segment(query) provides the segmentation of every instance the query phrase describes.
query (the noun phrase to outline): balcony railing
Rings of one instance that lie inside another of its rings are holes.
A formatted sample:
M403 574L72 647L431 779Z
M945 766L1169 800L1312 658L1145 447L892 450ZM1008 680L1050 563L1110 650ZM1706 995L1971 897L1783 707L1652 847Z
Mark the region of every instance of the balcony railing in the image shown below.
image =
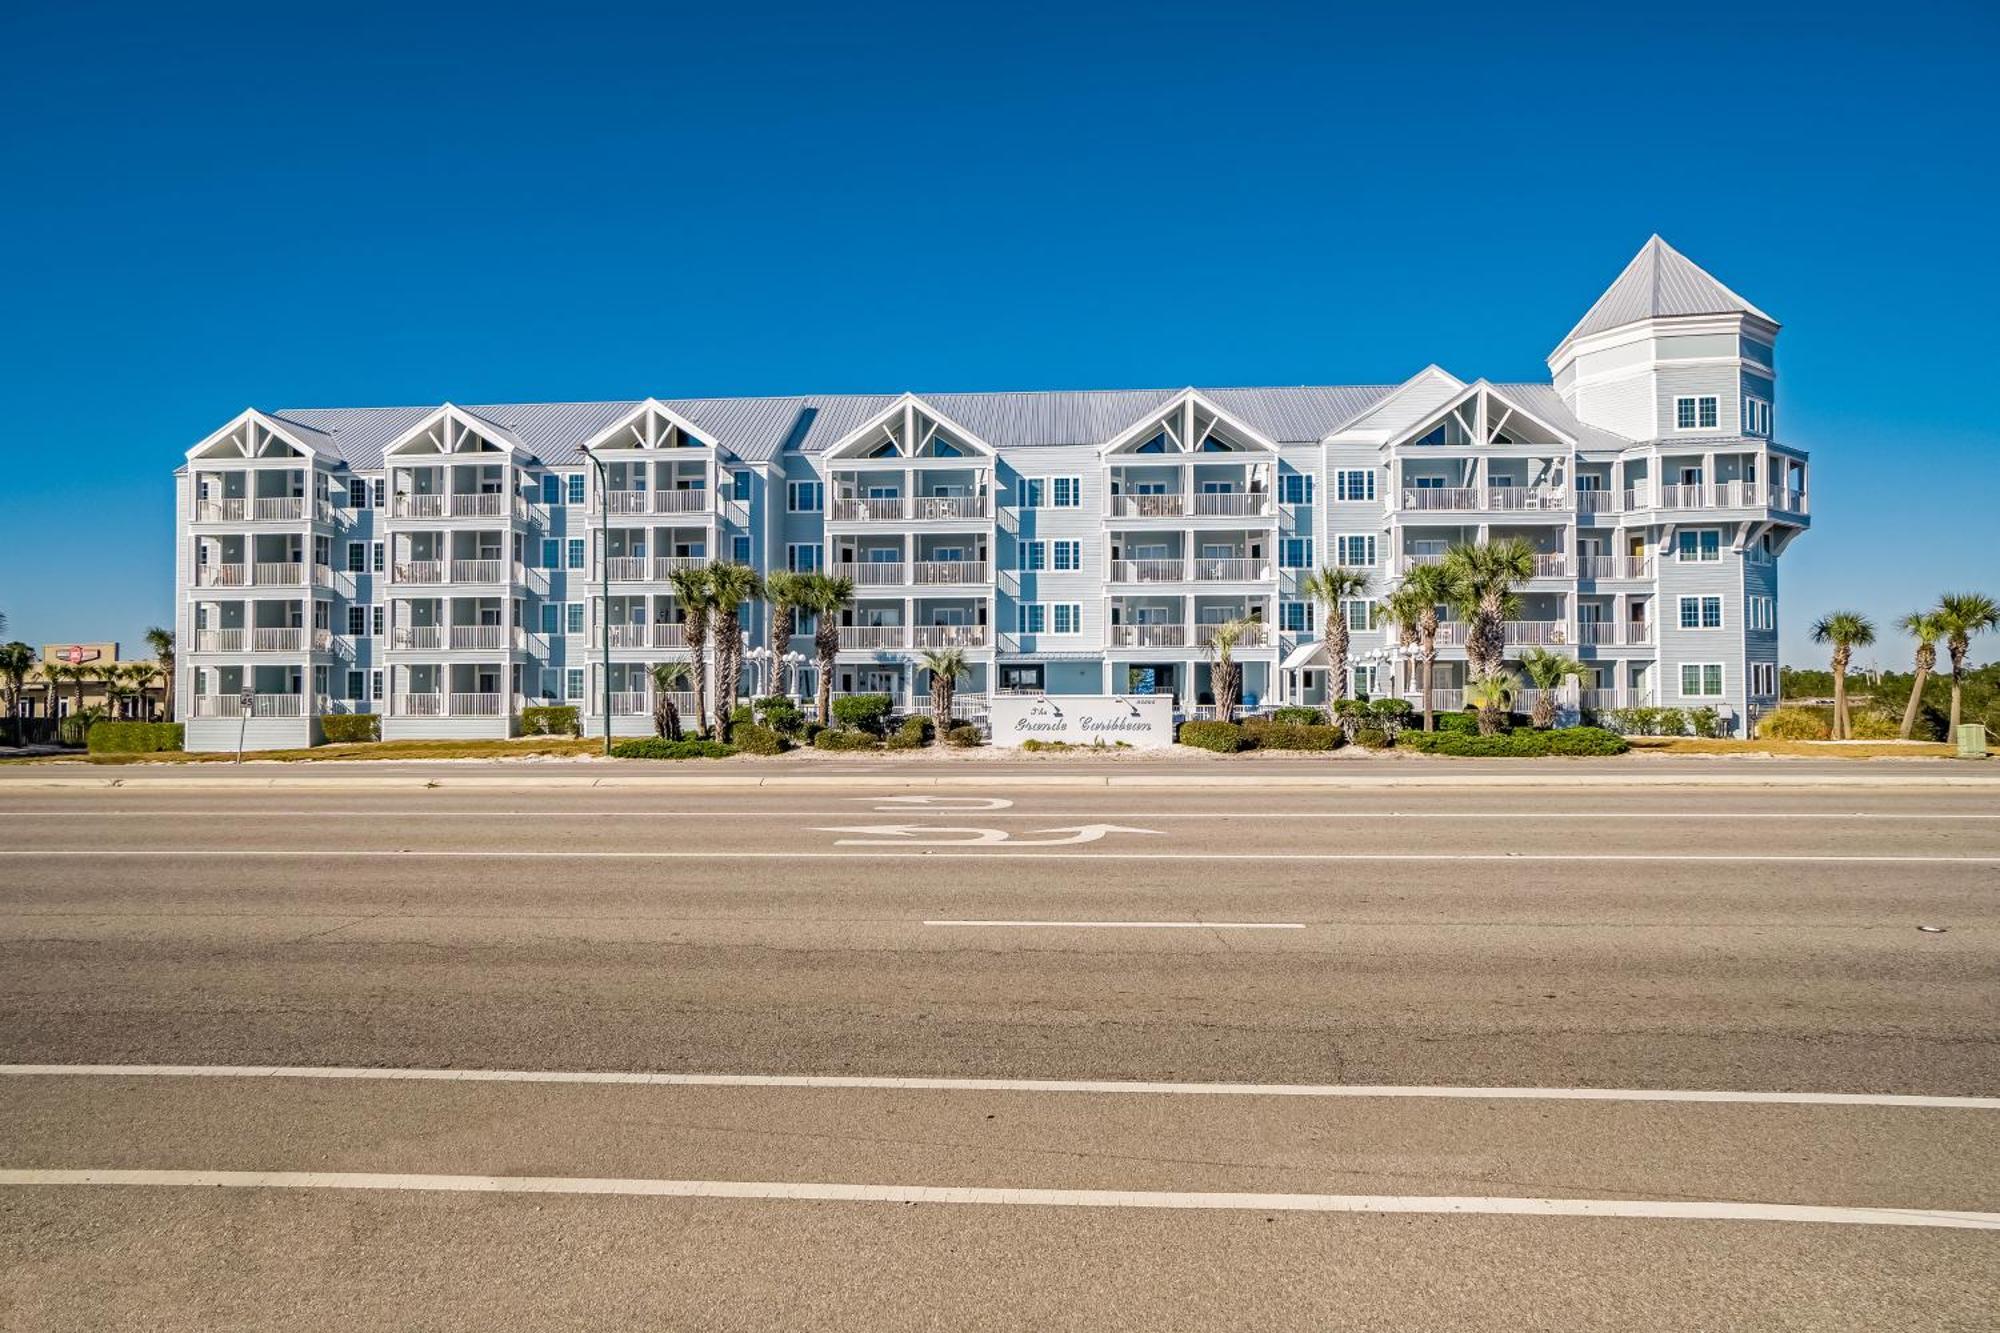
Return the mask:
M192 697L193 716L200 718L283 718L303 716L303 696L296 694L257 694L252 696L249 707L245 709L240 694L199 694Z
M1183 493L1147 493L1115 494L1110 497L1110 516L1115 517L1148 518L1164 518L1179 517L1187 513L1187 498Z
M906 642L906 627L899 625L878 626L843 626L840 631L840 645L843 650L863 650L896 649L904 647Z
M1587 514L1617 512L1616 495L1612 492L1601 489L1589 489L1580 487L1574 491L1575 508L1579 514Z
M603 572L613 581L646 581L651 573L651 562L647 556L611 556L604 561Z
M498 625L454 625L449 627L449 642L452 650L479 649L498 649L505 646L505 627Z
M1568 556L1561 554L1537 554L1534 559L1533 577L1542 578L1557 578L1566 577L1568 569Z
M1567 492L1559 488L1502 486L1486 488L1486 509L1498 511L1536 511L1565 510L1569 508Z
M1235 647L1250 648L1266 646L1271 642L1267 626L1261 623L1254 623L1244 628L1235 643ZM1195 626L1195 641L1197 646L1206 648L1212 644L1221 625L1216 623L1203 623Z
M611 713L616 716L651 715L651 702L649 694L643 691L612 691L609 697Z
M251 652L297 652L304 648L304 632L302 628L277 627L273 628L252 628L251 633Z
M1562 645L1568 641L1568 622L1555 620L1538 621L1505 621L1503 627L1505 643L1509 646L1549 646Z
M829 521L854 522L884 522L901 521L905 514L903 497L861 498L833 498L828 503L828 516Z
M450 568L452 583L498 583L506 581L505 561L497 558L490 559L452 560Z
M504 695L496 693L451 693L445 696L449 715L467 717L496 717L502 715Z
M1651 559L1620 556L1586 556L1579 559L1579 576L1585 579L1598 580L1627 579L1647 579L1652 577L1653 568Z
M296 561L256 562L252 567L252 583L259 586L302 586L306 579L304 563Z
M1165 648L1186 646L1188 639L1188 627L1184 624L1151 623L1147 624L1116 624L1111 627L1111 642L1113 647Z
M907 582L906 565L900 561L866 562L839 562L834 565L832 571L835 575L849 578L858 586L887 586L900 585Z
M440 492L394 495L390 513L396 518L499 517L511 513L510 498L505 492Z
M1191 513L1199 517L1235 516L1240 517L1268 515L1271 511L1269 494L1264 492L1205 492L1193 495Z
M1193 576L1196 581L1253 581L1271 577L1271 567L1269 562L1261 559L1230 557L1221 558L1199 557L1193 561Z
M912 647L919 649L962 648L977 648L986 646L986 626L975 625L939 625L917 626L912 628Z
M649 646L651 626L645 623L631 623L614 623L605 628L605 634L610 646L614 648L641 648Z
M1180 582L1187 578L1185 561L1177 558L1148 558L1111 561L1111 581L1115 583Z
M400 650L436 650L443 645L443 627L435 625L401 625L393 627L391 637L391 647Z
M1403 509L1421 511L1464 511L1477 510L1480 506L1480 492L1473 488L1431 488L1418 487L1404 489L1401 497Z
M231 629L197 630L195 636L195 651L204 653L215 652L243 652L246 639L246 631L240 627Z
M859 498L837 497L829 502L828 516L831 521L864 523L907 521L931 522L982 521L993 515L989 496L920 495L912 497Z
M677 571L703 568L709 561L705 555L696 555L684 556L656 556L653 560L652 578L656 581L666 582Z
M705 488L671 488L651 490L616 490L603 492L604 512L615 515L672 514L706 513L709 509L710 491Z
M1432 690L1431 704L1434 712L1451 712L1461 710L1464 706L1463 689L1438 686ZM1400 697L1409 701L1415 709L1422 710L1423 698L1420 687L1404 691ZM1421 725L1421 712L1416 725Z
M1446 558L1443 552L1406 552L1398 557L1398 572L1405 573L1420 566L1441 565Z
M304 497L221 497L196 501L195 519L204 522L229 522L246 521L263 522L304 520L306 501Z
M679 622L655 622L650 627L649 641L652 648L683 649L687 647L685 623Z
M990 517L992 512L989 497L981 495L960 496L920 495L909 500L909 517L914 521L932 522L939 521L982 520Z
M437 584L445 582L445 562L437 560L411 560L395 562L392 567L394 581L399 584Z
M970 584L983 583L989 580L989 565L983 561L950 561L920 560L914 563L914 582L918 584Z
M1805 513L1807 501L1804 492L1781 486L1759 486L1756 482L1727 481L1715 483L1662 483L1656 488L1647 482L1626 491L1626 508L1631 509L1654 507L1666 509L1745 508L1766 507L1792 513Z

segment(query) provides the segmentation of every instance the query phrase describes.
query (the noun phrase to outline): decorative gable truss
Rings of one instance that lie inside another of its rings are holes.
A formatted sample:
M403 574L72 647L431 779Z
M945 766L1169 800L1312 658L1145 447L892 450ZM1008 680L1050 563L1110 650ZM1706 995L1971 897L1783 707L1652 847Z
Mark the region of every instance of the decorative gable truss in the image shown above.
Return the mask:
M715 447L715 442L704 435L690 422L656 399L649 398L638 405L627 415L584 443L585 451L620 450L708 449Z
M417 459L425 456L452 457L481 454L512 455L520 444L507 429L447 402L385 448L385 456L401 459ZM504 456L486 461L505 462Z
M1248 453L1277 454L1279 445L1189 387L1106 442L1099 451L1105 455Z
M188 451L186 457L190 460L214 460L309 459L324 457L337 461L336 453L326 435L292 423L283 422L255 409L249 409Z
M825 457L831 460L889 459L961 459L990 461L996 451L982 439L913 395L907 393L888 408L825 449Z

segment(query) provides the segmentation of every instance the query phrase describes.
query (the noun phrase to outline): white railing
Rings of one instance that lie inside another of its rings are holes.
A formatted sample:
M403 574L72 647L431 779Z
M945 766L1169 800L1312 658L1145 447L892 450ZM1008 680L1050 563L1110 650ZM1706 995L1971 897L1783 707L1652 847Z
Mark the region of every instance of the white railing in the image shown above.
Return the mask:
M1580 487L1574 491L1575 507L1580 514L1608 513L1617 511L1616 496L1612 492L1601 489L1588 489Z
M305 501L303 497L263 497L252 500L251 517L253 521L301 521L305 515Z
M1193 561L1194 577L1196 581L1237 581L1258 580L1270 577L1271 568L1268 562L1258 559L1231 557L1220 558L1198 557Z
M448 497L442 493L420 493L416 494L397 494L392 501L392 515L398 517L444 517L448 509Z
M1566 576L1568 565L1568 557L1561 554L1537 554L1534 560L1533 576L1540 578L1553 577L1558 578Z
M905 507L902 497L864 499L850 498L835 498L829 501L828 517L831 521L854 522L876 522L901 521L905 516Z
M1268 514L1270 510L1268 492L1202 492L1192 496L1192 515L1205 517L1226 516L1255 516Z
M612 556L604 560L604 572L612 581L646 581L650 572L650 564L648 558L643 556Z
M982 625L930 625L914 627L912 631L912 646L918 649L955 648L978 648L986 645L986 627Z
M1181 516L1187 512L1187 498L1183 493L1149 493L1115 494L1110 497L1110 513L1112 517L1159 518Z
M198 522L222 522L243 521L248 511L248 500L243 497L220 497L197 500L195 517Z
M1258 622L1245 628L1237 639L1235 646L1241 648L1262 647L1270 642L1266 626ZM1198 647L1210 647L1221 625L1213 623L1205 623L1195 626L1195 640Z
M650 647L659 648L685 649L687 645L685 624L681 622L655 622L650 627Z
M1579 559L1579 576L1585 579L1643 579L1652 577L1652 564L1651 559L1614 556L1586 556Z
M1462 647L1466 642L1469 622L1459 621L1444 621L1439 624L1434 642L1439 646Z
M1796 490L1780 486L1775 486L1769 489L1766 501L1768 507L1786 512L1802 514L1807 512L1807 496L1803 490Z
M610 709L614 716L651 715L651 697L646 691L613 691L610 695Z
M304 645L303 630L299 628L278 627L270 628L253 628L251 632L251 651L259 652L300 651Z
M1444 564L1446 557L1442 552L1428 553L1407 552L1398 557L1398 572L1407 572L1418 567Z
M918 584L963 584L982 583L988 580L988 564L983 561L947 561L921 560L914 563L914 582Z
M505 581L504 560L490 559L452 560L451 565L451 581L455 583L497 583Z
M439 649L442 644L442 627L435 625L411 626L394 626L391 637L392 647L399 650Z
M1111 562L1111 581L1116 583L1139 582L1182 582L1187 578L1185 561L1175 558L1147 558L1149 559L1115 560Z
M1625 490L1623 498L1623 509L1628 512L1652 507L1650 488L1644 484Z
M1651 623L1636 623L1628 622L1625 627L1622 642L1627 645L1634 646L1650 645L1653 641L1653 629Z
M197 630L195 637L195 651L200 652L241 652L245 643L245 630L240 628L211 630Z
M497 717L503 713L503 696L497 693L452 693L447 696L447 705L450 716L485 717Z
M445 696L433 693L396 695L394 700L395 712L402 716L443 716L445 712Z
M498 625L451 625L449 629L450 647L455 650L472 649L497 649L503 647L505 642L505 628Z
M679 514L708 512L711 493L706 487L677 487L653 491L652 512L660 514Z
M616 648L636 648L649 646L651 626L645 623L612 623L604 629L609 646Z
M905 646L905 627L900 625L884 626L843 626L840 631L840 645L843 650L864 650L901 648Z
M1586 688L1578 690L1578 703L1581 708L1597 711L1622 709L1631 706L1636 696L1626 690L1617 688Z
M988 497L979 495L962 496L920 495L909 500L909 517L915 521L942 521L983 520L991 515Z
M1582 620L1577 627L1578 643L1582 645L1610 645L1618 642L1618 626L1616 622Z
M1189 628L1184 624L1157 624L1116 624L1111 627L1111 643L1117 647L1161 648L1186 646Z
M604 512L616 515L645 514L650 512L650 498L653 492L637 490L615 490L602 493Z
M295 694L257 694L252 696L250 707L245 709L238 693L197 695L192 698L194 716L206 718L275 718L303 716L303 696Z
M889 562L841 562L833 565L833 574L848 578L858 586L879 586L900 585L907 582L906 567L901 561Z
M453 517L495 517L507 514L507 495L499 492L482 493L453 493L450 498L450 510Z
M1569 507L1565 490L1551 488L1502 486L1486 488L1486 509L1500 511L1533 511L1564 510Z
M1506 621L1503 626L1504 642L1509 645L1532 646L1552 646L1567 643L1567 623L1563 621Z
M252 571L252 580L255 585L263 586L268 585L295 586L305 584L305 567L302 562L294 561L255 562Z
M1477 510L1480 506L1480 492L1473 488L1434 488L1415 487L1404 489L1401 496L1403 509L1422 511L1460 511Z
M657 581L666 581L671 578L672 574L679 571L699 569L710 563L705 555L690 555L688 556L655 556L653 562L653 578Z
M394 581L398 583L423 584L436 584L445 582L445 563L438 560L412 560L395 562L393 566Z

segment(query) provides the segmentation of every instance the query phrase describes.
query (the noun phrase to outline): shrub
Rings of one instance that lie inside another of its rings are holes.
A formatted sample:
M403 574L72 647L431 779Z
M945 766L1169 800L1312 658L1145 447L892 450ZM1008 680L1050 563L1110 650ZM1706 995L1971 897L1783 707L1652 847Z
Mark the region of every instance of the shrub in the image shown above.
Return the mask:
M728 726L733 727L739 725L751 725L756 723L756 715L753 705L746 703L740 703L731 710L728 719Z
M906 750L922 748L930 742L933 734L933 726L929 719L915 716L905 719L887 739L886 748L893 750Z
M615 741L611 753L618 758L659 759L725 758L738 752L734 746L711 740L689 739L674 741L656 737L636 737Z
M1379 750L1388 748L1394 743L1388 732L1372 727L1367 727L1358 731L1355 740L1358 745L1371 750Z
M93 726L108 719L103 709L95 707L88 707L56 721L56 739L61 745L80 748L86 746L89 733Z
M814 743L818 735L827 729L816 721L807 721L803 725L800 735L801 743L810 745Z
M957 748L975 748L984 744L984 736L979 727L968 724L952 726L946 733L946 743Z
M323 715L320 719L322 738L329 744L369 742L380 740L380 715L369 713Z
M1271 720L1275 723L1314 726L1325 724L1327 719L1324 710L1316 707L1293 705L1280 707L1273 711Z
M522 708L520 717L522 734L527 735L558 735L581 736L581 724L579 710L575 705L543 705Z
M1761 738L1785 740L1824 740L1830 738L1831 730L1827 720L1812 710L1796 707L1782 707L1765 715L1757 724L1756 733Z
M1894 739L1900 736L1900 719L1884 710L1871 709L1853 714L1849 720L1852 739Z
M757 755L778 755L791 747L786 739L775 730L752 723L740 723L733 726L731 732L731 743L742 752Z
M893 702L889 694L855 694L834 699L833 710L835 721L844 727L867 732L879 737L886 732Z
M1253 743L1242 727L1234 723L1203 721L1191 721L1182 724L1176 738L1178 743L1221 753L1234 753L1247 748Z
M1665 707L1657 710L1658 720L1657 734L1666 737L1675 737L1690 734L1689 716L1686 710L1674 707Z
M1243 729L1246 737L1254 748L1284 751L1331 751L1341 747L1346 739L1341 727L1323 724L1308 724L1272 721L1246 724Z
M817 749L833 751L855 751L876 749L879 743L877 737L869 732L832 728L821 729L814 737L813 744Z
M1528 757L1613 755L1625 753L1630 747L1624 738L1598 728L1578 727L1546 731L1524 730L1487 736L1452 732L1407 732L1397 741L1400 747L1427 753L1466 757Z
M1718 709L1712 706L1693 709L1688 712L1688 722L1693 734L1697 737L1711 739L1721 738L1725 733L1725 724Z
M763 725L787 738L798 735L806 725L805 715L794 701L784 696L767 696L756 701L756 711Z
M1409 724L1415 709L1407 700L1400 698L1384 698L1371 701L1369 712L1379 728L1392 738Z
M1446 712L1436 714L1434 720L1436 734L1452 733L1469 735L1478 733L1478 721L1475 714L1467 712Z
M183 725L178 723L134 721L97 721L87 728L87 746L90 753L124 754L178 751L183 750Z

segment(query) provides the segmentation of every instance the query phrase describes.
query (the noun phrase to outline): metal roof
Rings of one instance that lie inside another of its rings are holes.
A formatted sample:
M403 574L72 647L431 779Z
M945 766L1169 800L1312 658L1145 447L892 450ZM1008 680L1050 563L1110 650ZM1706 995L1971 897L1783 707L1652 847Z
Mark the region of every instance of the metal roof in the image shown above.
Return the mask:
M1776 321L1716 279L1654 234L1564 339L1564 343L1620 326L1653 318L1713 314L1750 313L1775 325Z

